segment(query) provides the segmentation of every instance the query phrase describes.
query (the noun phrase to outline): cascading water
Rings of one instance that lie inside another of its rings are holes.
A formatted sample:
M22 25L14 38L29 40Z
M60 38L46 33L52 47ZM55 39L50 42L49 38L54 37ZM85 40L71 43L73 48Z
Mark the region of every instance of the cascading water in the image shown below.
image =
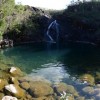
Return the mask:
M47 29L46 35L47 37L46 42L55 43L57 43L59 35L59 31L58 24L56 20L55 20L51 23L50 24L48 27L48 31ZM54 37L55 37L55 38L54 39Z

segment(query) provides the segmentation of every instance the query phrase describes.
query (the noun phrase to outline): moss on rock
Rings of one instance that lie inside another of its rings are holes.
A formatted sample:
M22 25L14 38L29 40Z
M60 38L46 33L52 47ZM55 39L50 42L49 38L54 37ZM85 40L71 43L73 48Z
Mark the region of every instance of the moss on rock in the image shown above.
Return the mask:
M25 91L17 85L13 84L9 84L11 85L7 85L5 86L5 90L12 94L13 95L18 98L22 98L25 97ZM6 91L6 93L7 93L7 92Z
M93 76L90 74L85 74L81 76L80 77L80 78L82 82L86 82L90 84L88 85L94 85L95 84L95 80Z
M30 86L28 82L24 82L20 83L20 85L23 89L27 90L31 87Z
M50 95L54 93L53 89L47 84L43 82L34 82L30 83L30 89L29 87L30 93L33 97L38 97L36 98L40 97Z

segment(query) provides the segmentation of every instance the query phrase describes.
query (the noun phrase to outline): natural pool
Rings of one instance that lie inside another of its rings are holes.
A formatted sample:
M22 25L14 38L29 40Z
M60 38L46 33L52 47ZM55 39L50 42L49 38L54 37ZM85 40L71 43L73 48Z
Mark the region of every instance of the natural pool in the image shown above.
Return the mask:
M14 66L18 67L23 71L27 73L29 77L33 78L35 80L48 80L52 82L53 83L64 82L68 84L70 84L76 87L77 87L77 89L81 94L80 88L84 87L85 86L79 83L78 84L77 77L79 76L86 73L92 74L95 76L96 73L100 73L100 48L87 44L74 44L72 43L60 45L59 46L55 44L50 45L50 44L48 45L44 43L39 44L40 43L35 44L25 44L20 46L16 46L12 48L8 48L4 50L0 50L0 63L2 63L8 66ZM85 93L86 96L91 98L91 95L86 95ZM98 98L97 100L99 100Z

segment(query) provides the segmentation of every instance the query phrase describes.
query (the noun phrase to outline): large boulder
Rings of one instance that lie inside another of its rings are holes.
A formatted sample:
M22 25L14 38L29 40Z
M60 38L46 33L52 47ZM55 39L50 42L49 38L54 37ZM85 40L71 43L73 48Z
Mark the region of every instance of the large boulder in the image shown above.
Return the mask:
M45 96L50 95L54 93L52 87L51 89L50 85L43 82L31 82L30 84L30 88L29 89L30 93L33 97L37 97L36 98Z
M25 97L25 91L18 86L19 85L9 84L11 85L6 85L5 88L6 92L7 90L6 94L8 92L12 94L13 95L18 98L22 98Z
M19 100L15 97L9 96L5 96L1 99L4 100Z

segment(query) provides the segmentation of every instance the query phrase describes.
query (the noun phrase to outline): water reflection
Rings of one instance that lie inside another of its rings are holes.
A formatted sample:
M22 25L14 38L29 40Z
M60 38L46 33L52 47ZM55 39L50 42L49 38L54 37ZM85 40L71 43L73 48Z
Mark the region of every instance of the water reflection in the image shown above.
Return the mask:
M87 73L94 73L95 71L99 71L100 73L100 67L99 69L100 63L100 48L94 47L90 45L73 44L69 44L65 46L61 46L60 45L59 50L55 49L56 47L54 46L53 45L49 52L48 50L47 50L45 45L43 43L42 45L38 44L32 44L28 45L25 45L12 48L1 51L0 56L0 62L2 62L10 66L11 65L17 66L21 68L24 71L31 74L32 70L36 70L38 72L41 68L41 70L47 68L48 68L48 66L44 67L45 66L40 66L42 65L50 63L55 63L62 62L60 63L64 64L63 69L66 72L71 73L69 74L73 76L77 75L76 76L80 74ZM53 69L54 67L56 71L56 69L54 66ZM52 64L51 68L53 66Z
M94 47L90 45L83 45L79 44L75 44L69 48L70 50L71 51L65 54L59 58L60 60L61 61L68 66L69 70L71 74L77 74L75 75L86 73L94 73L95 71L99 71L100 73L100 67L99 69L100 65L100 48ZM66 67L65 68L66 70Z

